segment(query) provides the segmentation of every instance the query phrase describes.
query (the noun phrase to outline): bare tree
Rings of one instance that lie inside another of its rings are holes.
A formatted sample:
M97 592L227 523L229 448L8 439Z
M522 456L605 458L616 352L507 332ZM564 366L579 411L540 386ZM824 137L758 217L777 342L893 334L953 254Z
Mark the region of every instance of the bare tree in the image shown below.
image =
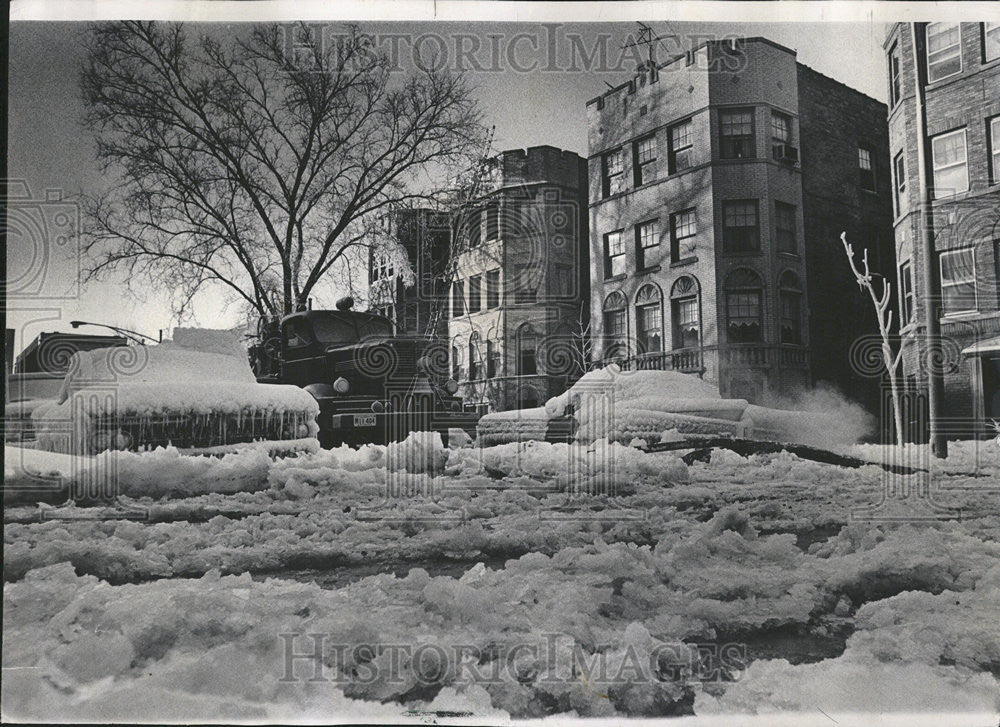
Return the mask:
M898 351L894 353L891 340L892 318L892 310L888 307L891 300L891 283L883 277L881 294L876 293L872 274L869 267L867 247L863 251L861 271L857 266L853 246L847 241L846 232L842 232L841 239L854 276L860 288L869 294L874 307L882 341L881 348L882 360L889 379L893 405L894 421L897 443L902 444L904 435L897 372L902 359L906 341L902 340Z
M88 224L83 232L89 279L115 271L171 289L181 310L206 282L220 283L249 308L266 317L303 309L313 289L355 248L366 244L366 220L387 210L434 196L432 178L454 174L477 156L485 136L478 107L464 78L449 72L418 68L401 79L391 75L391 64L356 27L333 39L316 38L306 26L255 26L225 43L207 34L191 40L182 25L126 22L93 25L82 80L86 125L96 133L98 159L118 179L99 196L85 199Z

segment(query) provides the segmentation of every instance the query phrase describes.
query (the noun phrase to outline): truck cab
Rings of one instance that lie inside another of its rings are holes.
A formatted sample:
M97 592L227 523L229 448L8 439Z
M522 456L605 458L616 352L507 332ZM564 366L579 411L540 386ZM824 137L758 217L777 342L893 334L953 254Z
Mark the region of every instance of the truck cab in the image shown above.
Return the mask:
M464 411L460 399L456 398L457 383L449 378L446 344L423 337L396 335L392 321L374 313L350 310L354 302L347 299L338 302L337 310L310 310L289 314L276 321L262 321L258 330L258 340L249 352L259 383L294 384L307 390L319 403L320 442L325 448L342 444L385 443L404 439L411 431L439 431L445 439L450 428L460 428L474 434L478 416Z

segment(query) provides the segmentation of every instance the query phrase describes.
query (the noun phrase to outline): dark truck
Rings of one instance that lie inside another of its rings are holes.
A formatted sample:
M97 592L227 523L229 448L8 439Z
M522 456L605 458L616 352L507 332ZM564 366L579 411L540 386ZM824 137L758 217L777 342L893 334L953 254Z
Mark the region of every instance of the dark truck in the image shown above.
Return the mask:
M447 444L448 429L459 428L474 436L478 415L465 409L457 396L458 384L450 378L446 344L426 338L396 335L392 321L372 313L351 310L354 301L348 298L338 301L336 310L308 310L287 315L279 320L260 320L256 340L248 352L259 383L294 384L307 390L320 404L319 439L324 449L344 444L385 443L404 440L411 431L439 431Z

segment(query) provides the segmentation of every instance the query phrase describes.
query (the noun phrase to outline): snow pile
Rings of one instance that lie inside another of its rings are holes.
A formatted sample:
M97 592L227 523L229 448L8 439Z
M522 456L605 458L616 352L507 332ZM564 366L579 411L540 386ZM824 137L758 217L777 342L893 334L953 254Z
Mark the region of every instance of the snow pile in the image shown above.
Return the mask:
M403 471L415 474L427 473L432 474L442 471L449 456L449 449L444 446L440 433L434 432L411 432L403 442L391 442L386 449L386 464L390 471Z
M909 591L861 606L855 618L856 632L849 639L843 656L813 664L794 666L784 659L758 661L750 665L745 674L720 697L700 694L695 702L696 713L766 713L822 709L827 715L857 711L860 705L873 712L972 712L995 713L1000 707L1000 682L992 674L1000 663L1000 625L996 611L1000 598L1000 566L995 566L978 581L974 590L933 593Z
M198 580L171 579L114 587L58 563L5 586L5 667L4 712L42 717L78 707L86 714L147 694L175 693L182 704L205 698L204 708L254 708L253 715L272 715L323 696L339 709L345 698L382 702L398 710L465 703L480 717L498 709L520 718L574 710L578 716L666 716L694 697L697 711L849 710L994 709L998 683L987 671L997 654L997 626L987 615L997 596L999 545L921 528L889 530L883 540L846 537L824 555L802 552L791 535L762 536L744 513L727 508L707 523L673 522L655 547L603 542L561 549L549 556L532 552L495 569L478 563L454 578L413 567L405 577L380 573L334 589L322 589L313 582L263 581L208 572ZM712 697L702 689L708 679L689 643L741 643L780 627L807 628L844 601L844 591L862 594L876 564L899 594L863 605L845 655L796 666L784 660L760 660L731 675L737 681L713 681ZM289 681L282 634L289 634L296 654L313 650L310 634L321 634L326 682L310 682L316 662L298 658ZM154 538L178 553L190 549L192 542L157 527ZM103 527L123 536L147 526L114 522ZM355 526L347 526L355 547L368 547ZM212 524L217 548L225 542L222 522ZM277 533L286 543L296 526L285 522ZM906 593L912 587L940 590L940 595ZM909 552L903 579L895 561ZM244 538L256 527L243 522Z
M980 484L979 490L955 489L969 516L943 523L851 522L852 508L878 502L885 481L877 467L854 470L801 460L789 453L744 457L722 450L688 467L672 453L650 453L603 439L587 444L514 443L491 448L448 449L420 434L390 457L386 446L344 447L275 461L250 492L203 492L183 499L144 502L150 521L8 521L4 529L5 627L3 713L26 719L73 718L259 721L361 714L392 720L410 709L460 709L496 721L567 713L589 717L666 716L695 706L696 711L852 710L995 709L1000 633L995 611L1000 592L1000 547L994 482L948 476L946 484ZM136 482L175 469L178 490L220 468L219 486L258 474L254 457L193 461L162 451L120 458ZM313 651L309 634L325 634L327 682L309 682L314 661L296 659L294 680L286 682L283 633L293 635L296 655ZM743 646L750 662L721 678L684 644ZM972 462L971 448L960 446L944 465ZM223 575L219 572L302 578L303 583ZM981 472L1000 465L1000 452L992 451Z

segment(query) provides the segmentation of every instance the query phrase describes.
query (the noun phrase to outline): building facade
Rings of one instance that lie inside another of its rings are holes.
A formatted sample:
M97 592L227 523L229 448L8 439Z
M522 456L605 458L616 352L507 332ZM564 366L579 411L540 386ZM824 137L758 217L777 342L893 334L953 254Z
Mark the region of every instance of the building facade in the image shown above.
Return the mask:
M899 268L901 328L904 339L903 374L915 391L926 390L925 305L938 309L942 339L944 392L942 415L949 421L950 434L958 436L992 432L988 419L1000 419L1000 298L997 281L1000 270L1000 23L937 23L912 25L899 23L892 27L885 42L890 104L888 115L893 177L894 239ZM924 286L923 213L930 203L932 246L937 259L939 292ZM923 143L926 161L925 184L922 188L918 160L919 129L917 83L923 84L926 123ZM919 426L910 436L919 439L926 435Z
M449 214L431 209L400 209L380 219L381 228L369 250L368 281L369 310L393 320L399 334L443 338L447 335L449 310L447 285L445 279L450 251L451 230Z
M718 384L723 395L776 405L821 381L829 381L854 398L872 402L878 397L875 384L860 390L850 368L849 349L858 335L875 330L874 315L857 289L838 236L845 230L851 240L871 249L872 268L892 275L891 209L885 105L797 63L794 52L762 38L711 41L663 64L645 64L630 81L588 102L590 218L591 312L596 358L634 368L666 368L696 374Z
M584 371L580 342L587 325L589 292L587 245L587 177L585 160L574 153L547 146L502 152L495 160L495 170L481 197L467 208L454 212L461 218L453 224L457 230L448 332L452 371L466 405L484 412L538 406L561 391Z

